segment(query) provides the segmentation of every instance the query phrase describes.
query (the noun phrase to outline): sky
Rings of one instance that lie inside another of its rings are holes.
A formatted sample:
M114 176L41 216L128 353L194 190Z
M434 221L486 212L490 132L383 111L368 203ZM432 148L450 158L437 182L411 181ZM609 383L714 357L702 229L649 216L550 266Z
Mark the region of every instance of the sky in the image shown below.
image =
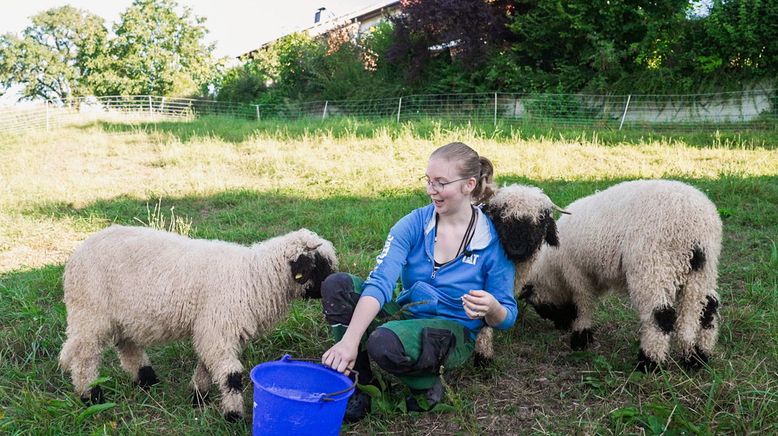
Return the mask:
M325 6L324 17L340 16L382 2L378 0L264 0L248 1L226 0L177 0L177 4L189 6L195 15L206 18L205 26L209 29L208 42L216 42L215 53L217 57L227 56L234 57L258 47L263 43L296 30L313 25L314 14L318 8ZM131 4L131 0L0 0L0 34L9 33L19 33L30 24L30 17L42 11L68 4L77 8L86 10L104 18L109 29L118 19L121 13Z

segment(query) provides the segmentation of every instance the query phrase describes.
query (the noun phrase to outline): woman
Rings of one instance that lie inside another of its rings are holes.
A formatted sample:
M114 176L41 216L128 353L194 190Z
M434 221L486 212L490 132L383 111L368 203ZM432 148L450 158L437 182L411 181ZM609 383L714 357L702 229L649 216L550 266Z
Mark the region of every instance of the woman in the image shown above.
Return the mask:
M406 401L409 410L427 410L441 400L444 390L440 378L441 367L454 368L465 363L473 350L475 337L484 324L500 329L510 328L516 320L517 308L513 294L514 266L506 257L490 219L475 205L488 200L493 194L493 165L464 143L452 143L436 149L429 158L426 174L427 192L433 204L412 211L393 226L373 270L366 280L344 273L332 274L322 284L323 310L337 342L322 355L322 363L347 375L352 368L358 372L358 382L365 385L373 382L370 360L408 385L413 393ZM349 423L363 418L370 409L369 396L359 390L350 398L345 418ZM403 286L399 294L393 301L395 285L399 277Z

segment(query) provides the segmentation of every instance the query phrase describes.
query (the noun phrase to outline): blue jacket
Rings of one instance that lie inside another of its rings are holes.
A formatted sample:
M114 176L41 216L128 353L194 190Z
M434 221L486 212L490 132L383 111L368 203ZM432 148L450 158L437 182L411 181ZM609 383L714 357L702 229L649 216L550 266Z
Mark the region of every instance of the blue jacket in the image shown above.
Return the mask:
M361 295L374 297L382 306L391 299L398 277L401 278L402 288L396 302L407 309L415 318L443 318L457 321L467 328L474 338L485 323L480 319L470 319L465 313L461 297L471 290L487 290L508 310L504 322L492 327L499 329L509 329L515 322L518 310L513 293L515 268L504 252L491 220L479 208L474 236L464 253L434 272L434 241L436 230L434 204L413 211L401 219L392 227L381 252L376 259L377 264L364 283Z

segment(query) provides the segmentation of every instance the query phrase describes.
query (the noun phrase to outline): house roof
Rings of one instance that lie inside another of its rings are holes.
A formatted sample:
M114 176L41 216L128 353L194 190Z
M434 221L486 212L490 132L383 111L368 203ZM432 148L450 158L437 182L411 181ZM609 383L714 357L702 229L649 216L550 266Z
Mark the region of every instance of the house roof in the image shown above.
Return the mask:
M361 22L380 16L386 11L398 8L400 4L400 0L384 0L355 11L339 16L329 18L309 26L299 28L293 31L263 43L257 48L238 56L239 59L246 58L263 49L284 36L295 33L306 33L311 36L317 36L325 34L331 30L348 23Z

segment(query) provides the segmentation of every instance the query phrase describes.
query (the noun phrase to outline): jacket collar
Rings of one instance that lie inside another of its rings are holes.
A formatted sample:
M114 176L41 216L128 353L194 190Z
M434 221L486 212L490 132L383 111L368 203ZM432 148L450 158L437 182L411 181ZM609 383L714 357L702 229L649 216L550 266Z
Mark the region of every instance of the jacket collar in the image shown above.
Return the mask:
M492 240L492 232L488 217L482 212L480 206L475 208L477 215L475 232L469 246L469 250L478 250L486 248ZM427 218L424 232L425 238L431 234L435 228L435 215L434 206L430 208L431 212Z

